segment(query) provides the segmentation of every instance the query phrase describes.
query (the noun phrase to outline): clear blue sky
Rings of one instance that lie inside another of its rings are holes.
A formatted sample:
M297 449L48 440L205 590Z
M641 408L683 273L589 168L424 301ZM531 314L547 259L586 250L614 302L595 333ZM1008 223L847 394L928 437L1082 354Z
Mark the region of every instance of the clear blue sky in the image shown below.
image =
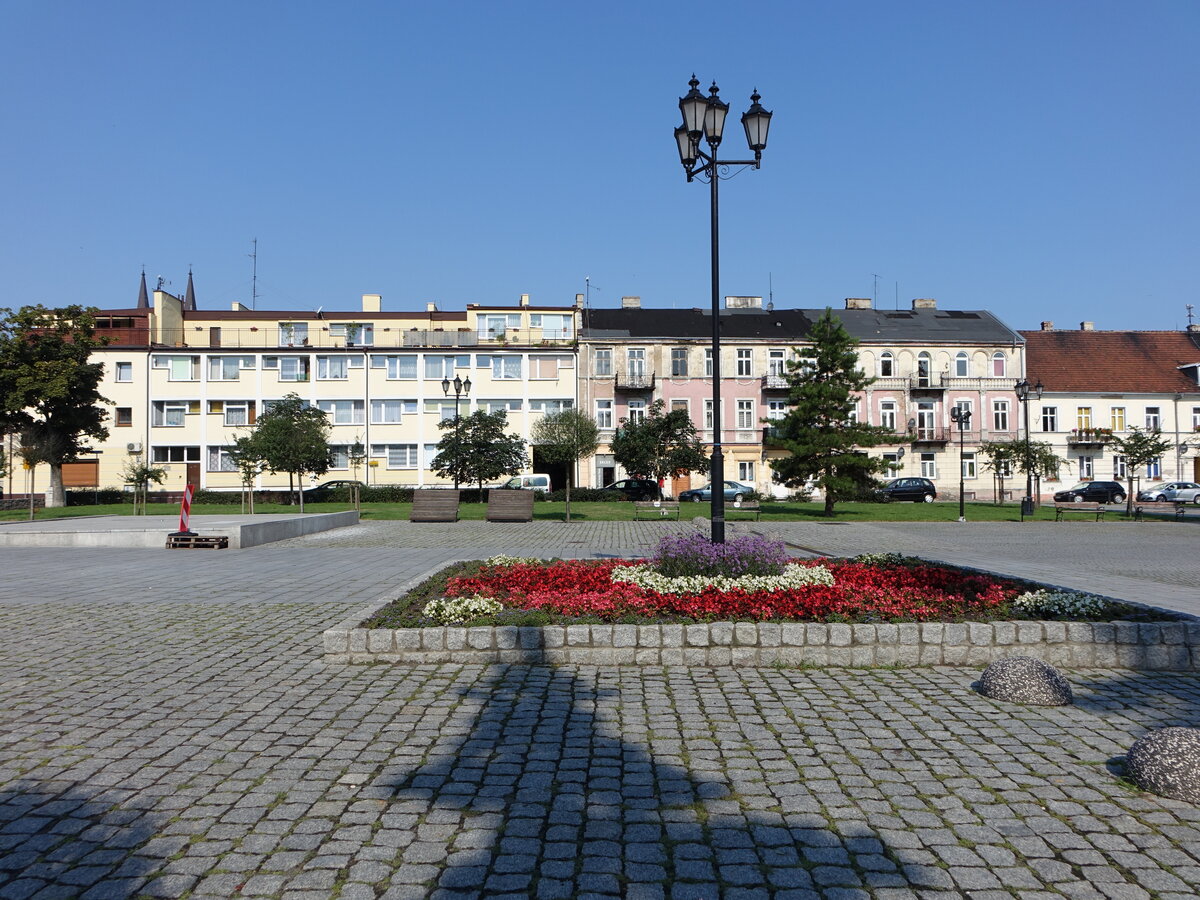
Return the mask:
M1099 328L1178 328L1186 324L1184 303L1200 303L1200 116L1200 4L1196 0L981 2L769 2L734 4L512 2L194 3L1 0L0 91L4 119L0 305L77 302L132 306L142 265L181 292L192 265L201 308L250 300L251 238L258 238L259 309L357 308L362 292L383 293L385 310L500 302L569 303L590 275L593 305L612 306L629 293L651 306L704 306L709 298L707 187L684 180L671 135L689 76L717 80L731 107L728 152L745 153L738 117L755 86L775 116L762 170L744 172L722 186L722 294L767 294L772 280L777 306L819 307L876 292L882 306L933 296L946 308L988 308L1019 329L1094 320Z

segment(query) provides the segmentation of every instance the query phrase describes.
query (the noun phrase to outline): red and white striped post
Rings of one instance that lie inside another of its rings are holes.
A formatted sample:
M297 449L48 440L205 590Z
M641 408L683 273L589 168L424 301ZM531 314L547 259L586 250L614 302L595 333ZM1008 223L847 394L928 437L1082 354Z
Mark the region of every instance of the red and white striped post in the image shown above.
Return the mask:
M195 536L194 532L190 531L189 526L190 510L194 488L192 484L188 483L185 486L181 501L180 517L179 524L179 530L171 534L171 536Z

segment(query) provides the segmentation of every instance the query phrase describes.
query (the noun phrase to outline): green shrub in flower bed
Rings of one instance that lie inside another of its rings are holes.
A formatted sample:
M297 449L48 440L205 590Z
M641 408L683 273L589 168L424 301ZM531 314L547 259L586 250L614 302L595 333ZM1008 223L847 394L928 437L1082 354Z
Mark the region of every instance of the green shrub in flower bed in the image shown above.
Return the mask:
M698 534L666 537L650 560L542 560L504 556L452 565L383 609L362 625L367 628L425 627L445 625L672 624L717 621L881 622L1035 620L1107 621L1111 620L1158 621L1180 618L1175 615L1074 592L1054 591L1036 585L894 555L842 559L790 560L782 543L758 537L739 538L717 546Z

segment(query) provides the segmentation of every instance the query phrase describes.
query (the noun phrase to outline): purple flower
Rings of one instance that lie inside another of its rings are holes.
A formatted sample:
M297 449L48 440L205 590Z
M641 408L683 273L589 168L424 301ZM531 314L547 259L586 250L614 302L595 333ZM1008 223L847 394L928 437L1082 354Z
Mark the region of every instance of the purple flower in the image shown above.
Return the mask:
M730 539L725 544L715 544L699 531L666 537L661 540L651 561L657 572L672 577L691 575L726 575L732 577L747 575L776 575L781 573L790 560L783 542L771 540L757 535Z

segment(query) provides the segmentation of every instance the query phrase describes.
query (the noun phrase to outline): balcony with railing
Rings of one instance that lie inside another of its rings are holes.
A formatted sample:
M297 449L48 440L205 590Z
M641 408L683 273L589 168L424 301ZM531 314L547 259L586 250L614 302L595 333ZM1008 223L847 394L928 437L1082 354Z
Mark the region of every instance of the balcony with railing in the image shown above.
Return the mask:
M614 390L627 392L644 391L653 391L655 387L655 373L630 373L617 373L614 382Z
M915 444L922 444L947 443L949 439L949 432L941 426L936 425L932 426L917 426L909 433L909 439Z
M765 374L761 379L763 391L783 391L785 392L790 390L790 384L787 376L780 374Z
M1086 428L1082 429L1073 429L1067 436L1067 445L1072 446L1102 446L1112 441L1113 433L1111 429L1101 428Z
M539 329L509 329L505 332L470 329L430 329L375 327L370 334L332 334L324 328L310 327L306 332L294 331L289 332L273 326L254 326L234 328L205 324L162 331L157 346L203 349L251 349L264 350L276 348L367 351L376 350L437 348L483 348L494 350L509 348L574 348L575 340L559 331ZM152 336L146 329L110 329L102 333L121 332L119 343L149 343Z
M945 390L942 380L942 376L934 374L925 374L917 373L910 376L908 382L908 387L911 392L922 393L940 393Z

